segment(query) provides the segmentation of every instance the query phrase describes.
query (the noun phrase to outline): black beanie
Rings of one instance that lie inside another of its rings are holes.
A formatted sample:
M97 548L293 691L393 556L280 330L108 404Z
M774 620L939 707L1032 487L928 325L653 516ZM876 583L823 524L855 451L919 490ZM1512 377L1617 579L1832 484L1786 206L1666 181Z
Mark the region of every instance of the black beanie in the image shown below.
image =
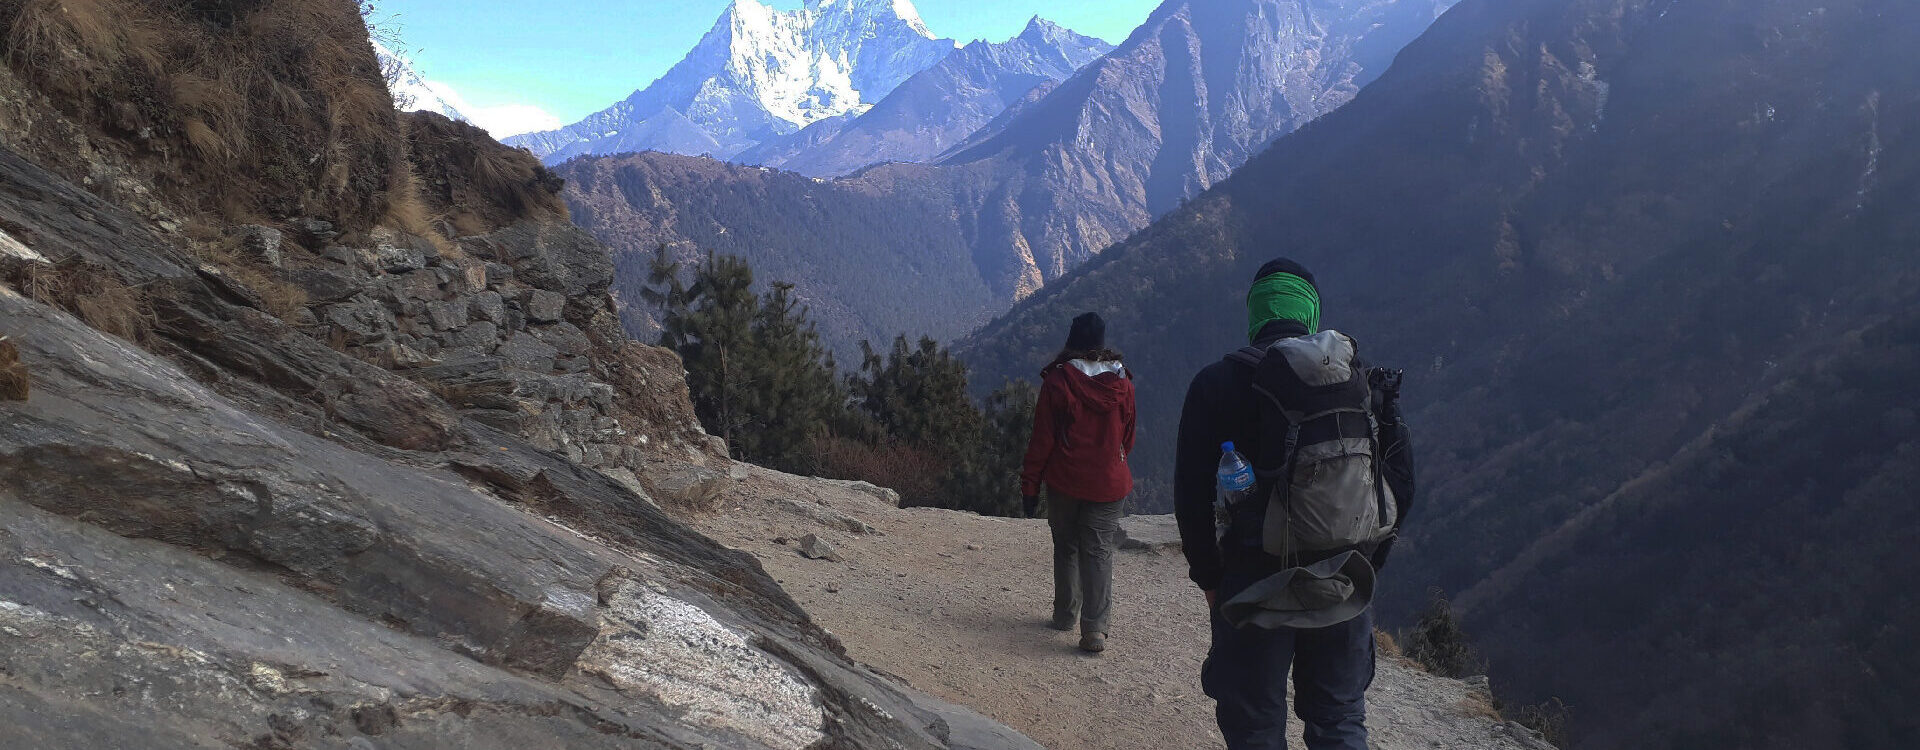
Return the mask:
M1105 323L1097 313L1088 312L1073 319L1065 349L1072 351L1091 351L1105 348Z
M1317 289L1317 283L1313 275L1302 265L1288 258L1276 258L1263 265L1256 274L1253 281L1257 282L1261 279L1277 273L1287 273L1299 277Z

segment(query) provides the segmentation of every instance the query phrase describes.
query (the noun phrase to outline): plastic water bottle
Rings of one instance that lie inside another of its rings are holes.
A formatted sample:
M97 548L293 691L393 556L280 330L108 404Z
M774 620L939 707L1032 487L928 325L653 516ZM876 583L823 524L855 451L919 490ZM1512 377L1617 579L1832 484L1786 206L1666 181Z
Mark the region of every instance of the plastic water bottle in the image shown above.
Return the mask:
M1231 510L1252 496L1255 484L1255 473L1246 458L1235 449L1235 444L1230 441L1222 444L1222 455L1217 472L1217 483L1215 528L1217 538L1224 536L1231 522L1232 515Z

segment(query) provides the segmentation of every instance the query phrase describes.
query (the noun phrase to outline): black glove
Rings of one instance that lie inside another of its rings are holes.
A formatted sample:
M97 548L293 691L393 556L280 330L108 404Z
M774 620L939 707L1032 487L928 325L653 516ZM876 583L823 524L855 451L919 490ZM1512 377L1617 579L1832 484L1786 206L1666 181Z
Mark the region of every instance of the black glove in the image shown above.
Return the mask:
M1038 509L1039 499L1038 495L1024 495L1022 498L1022 505L1024 513L1024 517L1031 518L1035 517Z

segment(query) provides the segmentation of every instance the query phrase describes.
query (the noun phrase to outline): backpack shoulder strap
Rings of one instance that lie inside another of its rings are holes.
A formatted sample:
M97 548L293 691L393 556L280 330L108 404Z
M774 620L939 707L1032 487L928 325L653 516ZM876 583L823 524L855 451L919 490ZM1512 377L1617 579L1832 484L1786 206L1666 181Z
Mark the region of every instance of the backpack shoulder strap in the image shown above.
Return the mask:
M1252 368L1257 369L1265 357L1267 350L1252 346L1247 346L1227 355L1226 360L1238 363Z

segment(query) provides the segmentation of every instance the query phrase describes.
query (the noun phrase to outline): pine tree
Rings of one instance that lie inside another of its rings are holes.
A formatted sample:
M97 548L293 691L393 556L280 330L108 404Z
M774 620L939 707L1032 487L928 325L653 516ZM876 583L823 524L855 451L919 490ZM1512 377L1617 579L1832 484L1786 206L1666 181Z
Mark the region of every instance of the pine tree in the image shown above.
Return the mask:
M750 403L748 409L755 417L756 430L741 437L742 453L772 467L793 471L811 471L817 468L811 454L813 442L824 435L847 412L847 395L838 382L832 357L823 348L815 325L792 295L793 284L777 281L761 299L753 329L753 350L747 363Z
M709 432L725 439L734 457L784 469L804 470L810 467L809 444L846 410L846 396L837 383L832 359L821 347L816 329L792 295L792 285L776 282L765 295L754 295L752 270L740 258L709 253L685 284L681 264L670 259L662 246L651 265L646 299L660 309L663 329L659 345L678 351L686 368L690 394L698 417Z
M899 336L884 359L866 342L861 343L864 355L861 372L847 379L855 403L887 438L955 457L968 452L980 426L980 413L968 397L965 365L931 338L922 337L916 346L910 347L905 336Z
M1430 600L1406 641L1406 654L1433 674L1457 679L1483 673L1486 665L1472 647L1469 640L1440 590L1434 589L1430 594Z
M982 416L981 427L972 443L973 449L955 464L944 483L950 493L946 507L971 511L987 515L1014 516L1021 512L1019 474L1032 427L1037 393L1030 381L1009 380L988 397Z

